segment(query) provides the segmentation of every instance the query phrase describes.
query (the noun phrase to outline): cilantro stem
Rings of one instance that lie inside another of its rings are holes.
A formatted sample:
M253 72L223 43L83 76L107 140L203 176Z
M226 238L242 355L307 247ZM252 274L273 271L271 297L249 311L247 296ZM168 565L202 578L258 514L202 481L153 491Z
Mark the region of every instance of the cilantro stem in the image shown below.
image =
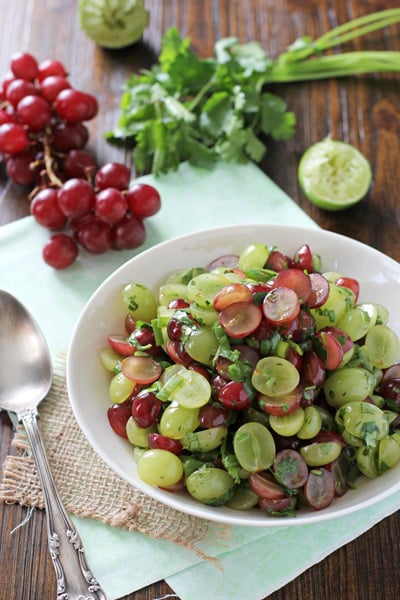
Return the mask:
M400 52L396 51L353 51L351 52L314 58L300 62L282 63L277 62L271 68L265 76L264 83L283 83L345 76L365 73L380 72L400 72Z

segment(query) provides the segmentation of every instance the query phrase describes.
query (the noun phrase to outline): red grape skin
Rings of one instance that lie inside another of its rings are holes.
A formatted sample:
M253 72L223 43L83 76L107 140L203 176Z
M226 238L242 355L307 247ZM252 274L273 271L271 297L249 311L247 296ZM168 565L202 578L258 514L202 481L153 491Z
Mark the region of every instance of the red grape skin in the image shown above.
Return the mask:
M94 158L89 153L84 150L78 149L71 149L62 161L62 168L67 178L92 178L96 169L96 163Z
M78 247L75 241L71 237L64 233L58 233L51 236L43 248L43 259L48 265L56 269L64 269L71 265L76 259L78 255Z
M12 55L10 65L13 73L16 78L27 80L32 80L36 78L38 73L38 64L36 58L32 55L26 52L17 52Z
M112 188L107 188L102 190L96 195L95 206L95 213L98 218L111 225L115 224L121 221L127 212L127 202L123 194L118 189Z
M11 82L7 88L6 95L6 99L15 109L18 104L25 96L30 95L38 95L38 91L35 85L31 82L21 79L16 79Z
M67 217L74 218L78 218L90 212L90 210L94 207L95 199L94 189L90 183L84 179L78 178L72 178L65 182L58 192L58 199L59 205L62 211Z
M30 206L30 211L40 225L50 229L61 229L67 224L67 218L60 208L58 201L58 194L56 188L44 188L37 193L33 199Z
M63 89L57 96L55 100L55 109L59 117L67 121L78 122L89 120L94 117L97 112L97 102L94 97L79 90L73 89Z
M43 97L50 103L54 102L59 92L60 92L64 89L68 89L72 87L71 86L66 78L61 76L54 75L45 78L41 81L40 88L41 93Z
M133 214L140 218L146 218L155 215L160 210L161 204L161 199L159 193L154 187L144 183L136 183L126 192L126 196L129 208Z
M47 59L39 63L38 67L37 80L41 81L49 76L60 76L65 77L67 76L67 72L63 64L56 60Z
M27 126L31 132L38 132L45 128L50 122L52 117L52 114L50 106L46 100L40 96L28 95L21 99L17 106L17 113L20 123Z
M142 245L146 238L146 230L143 222L134 215L128 214L123 218L124 219L113 227L113 235L112 246L116 249L133 249Z
M0 151L9 154L17 154L23 151L28 147L29 141L25 128L21 125L17 123L5 123L0 126Z
M57 123L53 129L52 136L52 144L55 149L61 152L68 152L75 149L82 149L88 141L89 137L88 129L82 123L78 123L60 122L62 123ZM92 169L93 167L94 158L91 162Z
M19 154L10 157L6 163L6 168L7 174L11 181L20 185L29 185L35 182L38 174L39 167L35 165L35 151L28 148L27 150Z
M94 216L83 217L81 224L78 222L76 233L77 240L90 254L101 254L107 251L111 246L111 230L110 226Z
M95 187L100 189L115 188L118 190L124 190L128 188L131 176L131 171L128 167L121 163L117 163L108 163L100 168L97 172L95 178Z

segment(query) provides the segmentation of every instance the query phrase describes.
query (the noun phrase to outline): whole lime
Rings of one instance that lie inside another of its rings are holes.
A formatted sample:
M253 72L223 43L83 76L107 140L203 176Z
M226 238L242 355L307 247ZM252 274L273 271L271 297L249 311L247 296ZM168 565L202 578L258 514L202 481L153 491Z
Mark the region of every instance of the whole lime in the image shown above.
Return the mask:
M102 47L113 49L121 48L132 44L140 39L149 21L149 14L144 5L144 0L79 0L79 7L78 5L80 27L95 43Z

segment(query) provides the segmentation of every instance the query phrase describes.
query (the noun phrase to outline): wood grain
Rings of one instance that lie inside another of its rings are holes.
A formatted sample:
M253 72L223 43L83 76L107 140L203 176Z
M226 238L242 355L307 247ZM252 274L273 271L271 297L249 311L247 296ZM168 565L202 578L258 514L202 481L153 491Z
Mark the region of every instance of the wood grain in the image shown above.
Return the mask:
M370 245L399 261L400 189L399 149L400 115L400 76L375 74L344 79L270 86L272 91L282 96L298 118L297 135L289 142L269 142L267 156L260 167L280 186L323 228L347 235ZM233 35L243 42L257 39L274 59L299 36L307 35L316 38L330 28L351 18L376 10L399 6L395 0L188 0L147 0L151 20L142 42L124 50L108 51L96 47L79 28L75 0L0 0L0 75L8 71L10 54L20 49L32 52L38 59L57 58L69 67L72 85L97 95L101 113L90 125L90 148L96 155L100 164L110 160L130 161L123 151L106 143L103 135L117 123L119 99L124 82L130 73L149 66L156 60L162 35L169 26L177 26L182 35L191 37L193 48L202 56L210 56L216 39ZM386 519L353 542L338 550L270 596L270 600L306 599L343 600L398 600L400 592L400 519L398 513ZM373 165L374 179L370 193L360 204L345 212L331 213L323 212L309 203L299 189L296 170L299 159L307 147L327 135L355 144ZM25 517L26 509L16 506L0 506L0 600L42 600L56 597L54 569L48 556L45 520L41 512L35 512L28 524L13 531ZM8 183L3 164L0 168L0 225L28 215L27 191ZM400 50L400 27L378 32L342 49L385 49ZM153 600L174 592L163 581L126 596L125 600ZM7 415L0 414L0 465L9 451L12 434Z

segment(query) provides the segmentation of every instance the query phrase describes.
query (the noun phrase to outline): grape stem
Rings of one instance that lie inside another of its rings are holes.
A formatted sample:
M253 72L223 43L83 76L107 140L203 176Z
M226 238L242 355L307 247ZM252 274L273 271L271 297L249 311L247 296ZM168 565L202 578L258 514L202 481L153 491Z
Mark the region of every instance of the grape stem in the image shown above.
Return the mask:
M44 159L45 169L48 177L51 184L55 185L57 187L62 187L63 183L55 174L53 168L53 158L49 142L47 136L45 136L43 141L44 151Z

